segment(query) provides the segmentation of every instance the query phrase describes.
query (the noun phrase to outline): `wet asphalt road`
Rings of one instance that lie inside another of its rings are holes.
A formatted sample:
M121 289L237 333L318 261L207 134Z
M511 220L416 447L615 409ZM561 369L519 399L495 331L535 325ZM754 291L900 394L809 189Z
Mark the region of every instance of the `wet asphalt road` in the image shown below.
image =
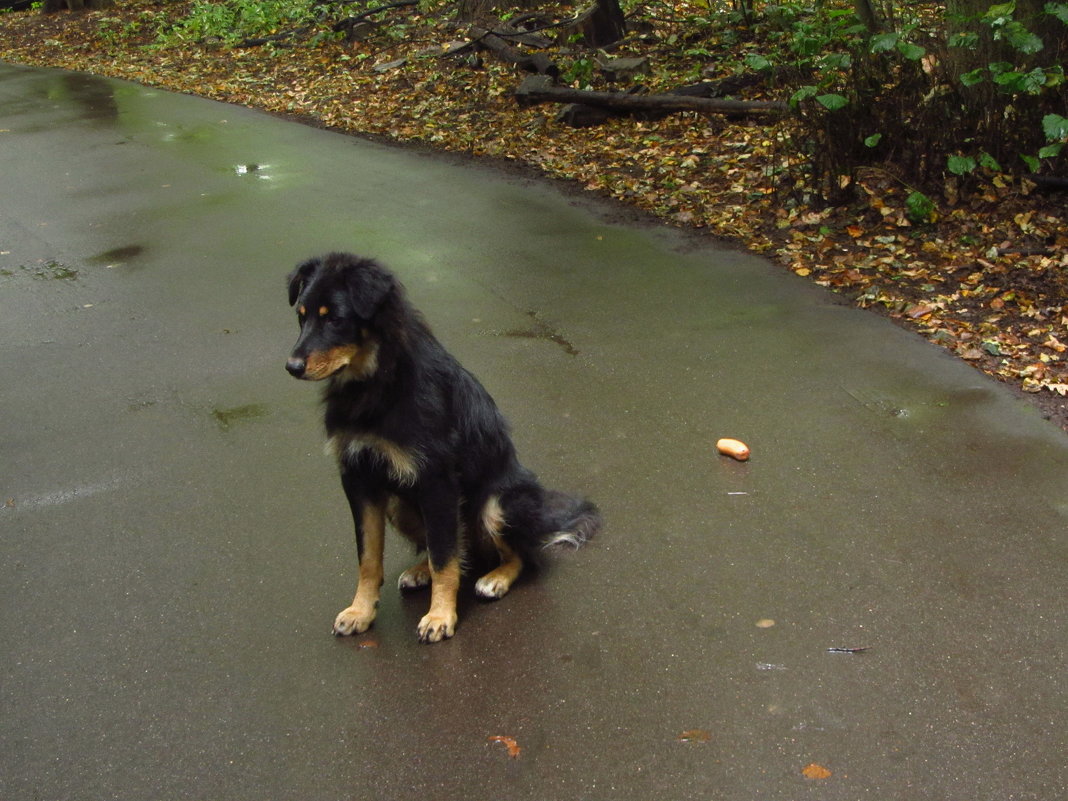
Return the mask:
M614 225L601 207L493 171L377 146L224 105L81 75L0 67L0 799L721 799L728 801L899 799L1057 799L1067 795L1068 439L991 381L886 321L850 308L754 257L708 246L670 231ZM426 596L401 597L388 587L412 558L395 539L387 545L387 587L375 626L367 637L333 639L330 622L350 598L356 570L348 511L320 437L316 390L282 369L297 328L285 301L282 276L300 258L331 249L359 250L392 264L447 346L481 377L512 421L522 456L551 485L587 493L601 504L608 526L586 550L564 554L497 604L464 598L457 637L441 645L419 646L414 633ZM745 465L714 454L718 436L743 438L755 454ZM832 773L819 780L801 772L814 762ZM494 736L515 738L517 758Z

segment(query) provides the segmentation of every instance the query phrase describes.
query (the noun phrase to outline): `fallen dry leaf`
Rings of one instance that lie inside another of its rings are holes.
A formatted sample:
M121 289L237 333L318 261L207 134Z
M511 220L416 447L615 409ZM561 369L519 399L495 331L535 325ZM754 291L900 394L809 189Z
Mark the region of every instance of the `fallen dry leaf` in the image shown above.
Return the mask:
M521 749L517 742L514 738L500 735L487 737L489 742L496 742L503 743L507 748L509 757L514 759L519 757Z
M681 732L676 739L680 742L708 742L711 738L711 734L707 730L699 729L694 729Z
M816 763L810 763L803 768L802 771L803 775L807 778L816 780L829 778L832 774L832 772L826 768Z

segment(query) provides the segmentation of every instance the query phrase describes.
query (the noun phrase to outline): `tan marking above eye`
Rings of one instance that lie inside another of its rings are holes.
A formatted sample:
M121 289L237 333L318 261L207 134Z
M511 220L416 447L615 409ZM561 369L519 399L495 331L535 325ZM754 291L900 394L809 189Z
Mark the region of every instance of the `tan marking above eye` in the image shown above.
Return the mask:
M321 306L318 311L320 317L325 316L329 313L329 310L327 306Z
M305 306L301 305L298 309L299 314L303 316L304 315L306 315L306 310Z

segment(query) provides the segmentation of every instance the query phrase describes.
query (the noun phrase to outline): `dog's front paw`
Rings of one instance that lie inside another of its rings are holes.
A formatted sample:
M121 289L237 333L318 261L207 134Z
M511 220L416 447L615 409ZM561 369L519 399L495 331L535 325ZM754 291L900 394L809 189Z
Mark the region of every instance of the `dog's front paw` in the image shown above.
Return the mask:
M337 636L344 636L362 633L368 630L374 620L376 611L374 607L367 609L354 606L350 606L340 612L337 616L333 625L333 634Z
M424 616L418 625L417 630L420 642L433 643L452 637L455 632L457 617L456 613L446 614L435 613L431 612Z

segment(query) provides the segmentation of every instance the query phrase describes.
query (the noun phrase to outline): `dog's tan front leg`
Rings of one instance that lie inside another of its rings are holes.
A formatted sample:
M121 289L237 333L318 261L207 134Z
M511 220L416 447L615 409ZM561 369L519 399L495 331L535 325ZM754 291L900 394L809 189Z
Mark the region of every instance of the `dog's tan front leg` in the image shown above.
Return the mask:
M338 614L333 625L333 633L338 636L364 632L370 627L376 615L383 578L383 561L385 526L385 514L382 505L364 503L361 514L361 525L362 545L360 549L359 576L355 595L351 605Z
M440 570L436 570L431 562L431 603L429 611L421 620L417 628L420 641L428 643L438 642L453 636L458 618L456 604L461 572L459 559L454 557Z

